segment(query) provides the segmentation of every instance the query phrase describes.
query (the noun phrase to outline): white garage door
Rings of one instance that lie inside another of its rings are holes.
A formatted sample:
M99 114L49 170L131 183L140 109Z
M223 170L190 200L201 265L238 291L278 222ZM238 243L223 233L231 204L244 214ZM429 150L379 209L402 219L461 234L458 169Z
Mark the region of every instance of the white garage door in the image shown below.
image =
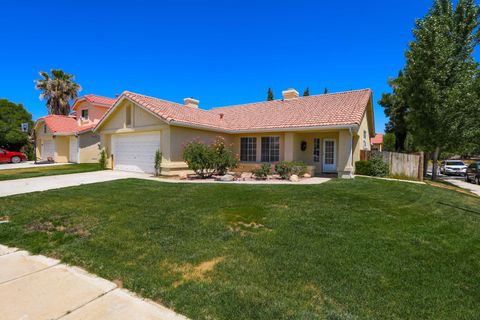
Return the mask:
M112 152L114 156L114 169L116 170L140 172L150 173L154 173L154 164L155 154L157 150L160 150L160 132L155 133L141 134L116 135L112 137Z
M70 155L69 162L77 163L78 161L78 141L76 137L70 137L70 148L69 146L70 151Z
M48 160L48 157L54 158L55 146L55 144L53 140L44 140L42 141L41 152L41 156L44 161Z

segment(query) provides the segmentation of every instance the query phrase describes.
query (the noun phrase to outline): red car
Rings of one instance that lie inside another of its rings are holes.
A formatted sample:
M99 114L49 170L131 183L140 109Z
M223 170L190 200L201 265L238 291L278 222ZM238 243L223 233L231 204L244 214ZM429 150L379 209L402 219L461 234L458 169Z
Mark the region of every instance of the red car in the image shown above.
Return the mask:
M10 151L0 148L0 163L19 163L23 161L26 161L27 159L26 155L21 152Z

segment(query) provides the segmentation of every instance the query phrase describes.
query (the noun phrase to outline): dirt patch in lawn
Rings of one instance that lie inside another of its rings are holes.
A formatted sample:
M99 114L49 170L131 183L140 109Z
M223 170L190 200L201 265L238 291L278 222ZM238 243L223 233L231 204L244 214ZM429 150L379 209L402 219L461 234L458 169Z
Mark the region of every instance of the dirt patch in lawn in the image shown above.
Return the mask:
M66 234L78 236L83 237L88 237L90 234L86 227L81 224L65 225L61 224L59 225L55 225L50 221L35 221L25 227L27 231L32 232L40 232L50 234L56 232L62 232Z
M225 260L225 256L221 256L213 258L207 261L202 262L194 267L192 264L187 264L179 266L175 269L182 274L182 279L174 283L173 286L177 287L188 281L204 281L206 278L206 274L211 271L220 263Z

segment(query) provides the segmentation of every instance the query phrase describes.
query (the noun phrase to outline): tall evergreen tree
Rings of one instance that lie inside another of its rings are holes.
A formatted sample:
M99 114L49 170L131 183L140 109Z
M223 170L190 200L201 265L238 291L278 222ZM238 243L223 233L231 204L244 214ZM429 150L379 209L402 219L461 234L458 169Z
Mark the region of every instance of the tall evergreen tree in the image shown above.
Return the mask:
M408 110L405 100L401 93L402 87L399 86L399 82L403 80L403 74L400 70L398 77L395 79L390 79L388 82L389 86L393 89L393 93L383 93L381 98L378 102L384 109L384 113L389 119L388 123L385 126L385 132L392 133L395 135L395 151L400 152L404 151L405 142L407 135L407 120L406 118Z
M40 99L46 100L46 104L49 114L64 115L68 115L70 112L70 101L76 99L81 88L78 84L74 82L74 76L66 73L62 70L51 69L51 75L43 71L39 72L40 76L44 78L42 79L35 80L37 90L41 90Z
M325 87L324 92L324 94L328 94L328 89L329 88Z
M304 91L303 95L304 97L309 96L310 96L310 92L308 86Z
M271 88L268 88L267 99L267 101L271 101L274 100L274 96L273 92Z
M451 0L436 0L428 15L424 19L416 21L416 26L413 32L414 40L409 45L406 55L407 62L404 71L404 77L399 85L403 87L408 108L408 115L407 120L414 140L427 151L432 153L433 166L432 175L434 181L437 176L437 161L441 151L455 149L461 144L466 135L478 135L478 129L471 130L465 126L465 122L469 116L478 110L478 95L475 91L475 76L478 71L478 67L473 58L473 51L480 38L478 29L480 10L473 0L459 0L455 9Z

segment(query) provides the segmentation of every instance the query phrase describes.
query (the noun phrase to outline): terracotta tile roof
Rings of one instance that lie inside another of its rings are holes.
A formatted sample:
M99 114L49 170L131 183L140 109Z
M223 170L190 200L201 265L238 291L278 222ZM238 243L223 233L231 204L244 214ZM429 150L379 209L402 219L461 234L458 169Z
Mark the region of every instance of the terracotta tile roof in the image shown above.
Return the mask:
M80 126L78 124L76 118L71 116L55 115L49 115L40 118L36 121L44 121L45 123L52 133L61 133L72 134L84 132L92 129L97 125L93 123Z
M72 109L75 109L77 102L85 100L93 104L98 105L109 107L113 106L114 102L115 104L116 99L111 98L92 94L88 94L78 98L74 101Z
M376 137L371 138L371 143L374 144L383 144L383 142L384 134L378 134L378 133L374 136Z
M209 128L228 131L239 131L279 129L360 124L373 92L369 89L360 90L295 98L287 100L277 100L265 102L261 102L203 110L164 100L127 91L121 95L142 106L167 122L172 122L176 124L194 125Z

